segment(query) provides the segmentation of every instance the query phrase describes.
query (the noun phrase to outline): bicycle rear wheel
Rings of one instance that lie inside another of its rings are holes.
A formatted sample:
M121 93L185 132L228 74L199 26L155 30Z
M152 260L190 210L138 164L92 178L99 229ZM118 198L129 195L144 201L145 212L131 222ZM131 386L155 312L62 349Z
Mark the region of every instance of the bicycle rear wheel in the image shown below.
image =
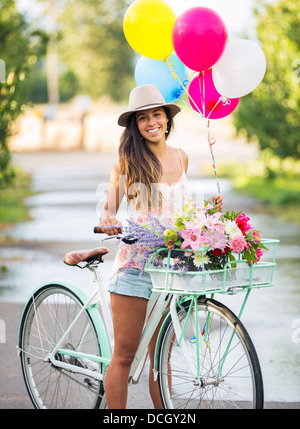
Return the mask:
M194 305L190 307L191 301L184 302L178 310L180 325L184 332L182 339L185 343L187 352L183 353L183 348L178 345L171 316L166 324L162 334L158 354L158 379L161 396L164 408L185 408L189 409L206 408L263 408L263 384L261 371L257 355L253 344L245 328L238 318L224 305L216 301L205 298L199 298L196 311ZM198 330L199 348L196 339L196 326Z
M20 326L21 363L26 387L35 408L59 408L66 409L99 408L104 392L103 383L92 378L57 367L51 363L44 360L48 353L52 351L55 346L83 306L81 299L71 290L62 285L56 284L49 284L38 290L28 304L24 311ZM101 356L101 351L99 341L92 317L86 309L61 348ZM102 371L101 364L69 355L57 354L56 359L92 370Z

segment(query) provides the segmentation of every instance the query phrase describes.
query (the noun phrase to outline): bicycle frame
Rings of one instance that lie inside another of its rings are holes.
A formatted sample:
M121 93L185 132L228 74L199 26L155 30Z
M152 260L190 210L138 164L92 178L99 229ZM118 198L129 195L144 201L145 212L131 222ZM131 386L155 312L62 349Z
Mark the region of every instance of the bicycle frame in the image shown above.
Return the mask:
M96 286L91 295L87 297L82 290L72 283L60 280L53 280L35 290L24 309L32 302L35 307L35 300L39 290L50 284L59 284L74 292L84 304L68 328L64 333L51 352L47 354L43 361L50 362L56 367L64 369L74 373L79 373L99 381L103 381L103 375L111 360L113 345L113 325L111 312L109 304L108 295L104 287L104 283L97 264L88 267L93 273ZM146 317L146 321L137 352L131 368L129 379L129 384L137 383L140 377L145 361L147 353L147 347L171 298L170 294L157 294L153 293L148 303ZM70 333L82 316L86 310L91 314L92 318L96 318L96 328L99 333L101 351L102 356L83 353L78 350L72 350L63 348L67 338ZM58 359L58 354L75 357L85 363L89 369L66 362ZM17 348L19 353L24 352L21 347L20 329ZM99 362L105 367L101 374L99 371ZM22 316L20 324L20 328L23 318Z
M199 289L196 282L183 284L173 281L178 272L173 273L170 264L170 251L168 255L165 282L158 276L156 282L152 278L153 286L152 293L148 302L144 326L139 343L130 371L128 381L129 385L138 383L145 364L149 344L155 331L160 327L155 348L153 373L154 381L158 378L162 385L162 398L169 395L169 364L176 369L178 356L179 367L184 369L194 386L206 387L211 385L216 386L226 378L221 376L228 364L224 365L230 353L233 340L237 336L245 351L252 350L248 359L250 368L257 368L255 374L260 374L259 363L250 339L245 342L245 328L237 322L241 317L250 293L255 288L273 286L273 270L278 240L266 240L275 246L273 262L261 263L259 268L264 275L264 268L268 268L266 276L259 277L251 263L245 275L243 271L229 271L246 263L239 259L234 262L234 267L229 260L224 270L213 271L212 274L221 273L223 280L221 285L208 283L207 289L204 275L211 275L202 270L203 277ZM93 272L95 288L90 297L74 284L59 280L53 280L41 286L33 293L23 311L19 330L18 349L22 359L25 381L34 401L40 393L35 386L36 375L41 373L39 367L43 367L43 361L48 363L46 370L52 374L52 369L67 371L71 381L73 373L83 375L84 381L79 377L74 380L97 395L97 406L101 408L105 407L104 379L107 368L111 361L114 346L113 323L109 299L100 271L101 263L87 259L84 267ZM216 332L213 317L215 313L222 319L224 314L225 325L232 328L222 342L223 352L218 366L214 364L213 346L220 347L217 339L209 335ZM216 301L212 301L215 293L233 295L240 292L246 292L237 318ZM49 340L47 329L49 317L57 323L59 330L54 325L56 336L59 331L62 338L55 344ZM61 303L61 297L65 298L64 304L69 307L63 307L67 317L60 316L60 307L56 309L56 305ZM164 271L148 268L155 254L146 267L145 271L151 274ZM171 360L168 354L173 348L173 340L180 351L175 348ZM39 360L36 374L31 374L37 359ZM85 346L91 338L92 334L93 349ZM261 404L262 396L260 391L256 406ZM227 286L227 271L229 274L228 279L234 281ZM257 382L261 389L261 375ZM69 319L68 308L73 319ZM243 275L234 277L236 272ZM161 366L164 373L159 373ZM186 273L191 276L196 274Z
M89 298L76 286L68 282L64 282L55 280L47 284L59 284L65 286L81 298L83 305L73 321L53 349L44 359L45 362L50 362L56 367L61 368L74 373L79 373L98 381L103 381L106 367L110 364L113 347L113 325L111 312L108 297L98 265L93 265L88 268L93 272L96 285L95 289ZM138 383L140 376L142 372L147 354L147 347L165 311L170 304L168 311L172 320L178 344L181 348L191 373L197 379L199 379L200 373L199 358L196 369L192 364L184 341L182 341L185 330L186 324L182 327L180 325L177 312L177 305L179 300L184 299L192 300L187 316L186 323L189 318L192 307L197 304L197 299L202 294L190 296L187 294L182 295L163 292L153 292L147 306L146 320L137 351L129 375L129 385ZM86 310L93 313L93 318L98 314L97 324L100 340L101 356L94 355L80 352L80 346L78 350L74 350L66 349L62 347L74 327ZM201 354L206 359L207 353L205 353L207 346L204 336L198 334L197 315L192 321L196 338L197 350L197 355ZM59 359L58 355L63 355L75 357L86 365L82 367ZM156 380L157 372L157 359L158 351L156 346L155 354L154 377ZM164 325L167 321L167 317L161 326L158 338L159 340L163 331ZM99 373L99 363L103 365L103 370ZM35 292L31 298L35 303ZM19 350L22 351L20 347L21 343L19 337Z
M95 371L98 368L97 365L93 366L92 362L102 363L106 367L109 363L111 358L82 353L76 350L76 351L61 348L62 344L64 344L66 339L74 327L85 311L91 305L99 290L96 289L80 310L76 317L65 332L52 351L48 353L44 360L46 362L51 362L54 366L68 370L73 372L82 374L88 376L97 380L103 380L103 375ZM94 370L88 370L88 369L79 367L56 359L57 353L59 354L77 357L78 359L92 361L89 364L90 367L94 368Z

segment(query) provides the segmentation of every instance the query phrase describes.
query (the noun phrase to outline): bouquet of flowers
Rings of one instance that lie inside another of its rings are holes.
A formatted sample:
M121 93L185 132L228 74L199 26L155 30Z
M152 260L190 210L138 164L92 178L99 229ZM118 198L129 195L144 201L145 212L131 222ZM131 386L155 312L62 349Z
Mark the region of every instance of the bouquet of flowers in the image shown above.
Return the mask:
M260 232L249 223L250 219L242 212L237 213L233 211L222 214L215 208L213 198L211 203L206 201L203 206L197 208L192 200L183 206L183 212L175 215L174 222L164 222L150 215L146 223L128 221L128 225L123 232L132 235L138 238L132 258L139 252L144 254L143 268L152 254L161 248L166 248L166 252L160 252L153 261L154 266L163 267L165 258L168 250L172 250L173 270L189 271L214 270L224 268L227 261L235 261L238 254L249 264L258 262L263 254L262 249L267 249L261 241Z

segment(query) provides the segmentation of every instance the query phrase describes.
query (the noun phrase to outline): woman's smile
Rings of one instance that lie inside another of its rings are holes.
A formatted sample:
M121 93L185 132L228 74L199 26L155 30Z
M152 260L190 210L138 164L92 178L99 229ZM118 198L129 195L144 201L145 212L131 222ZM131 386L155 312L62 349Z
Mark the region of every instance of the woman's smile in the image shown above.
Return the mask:
M160 127L158 127L156 128L147 130L148 133L153 134L157 133L160 129Z
M150 109L143 111L137 113L136 118L138 128L142 137L150 142L157 142L157 138L160 142L160 140L165 139L165 134L167 129L168 121L166 114L163 108L153 108L155 109Z

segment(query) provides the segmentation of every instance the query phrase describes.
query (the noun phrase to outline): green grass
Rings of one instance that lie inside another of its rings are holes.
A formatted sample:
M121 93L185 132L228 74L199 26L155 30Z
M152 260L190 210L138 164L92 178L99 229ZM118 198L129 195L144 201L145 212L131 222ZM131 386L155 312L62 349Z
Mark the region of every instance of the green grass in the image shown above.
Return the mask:
M234 179L234 188L239 192L240 192L257 197L261 202L267 203L274 207L279 206L284 208L290 205L300 205L300 185L299 181L281 178L270 180L260 177L249 177L242 180Z
M300 224L300 182L298 174L286 174L280 170L270 177L258 173L254 167L248 166L242 168L222 165L222 173L223 177L227 177L232 180L233 186L236 192L244 195L248 195L257 198L258 202L258 210L267 213L273 214L283 219L283 220Z
M31 188L31 179L29 174L21 171L17 171L15 180L13 185L9 188L0 190L0 231L5 229L19 222L30 220L29 207L25 206L24 199L34 194Z

